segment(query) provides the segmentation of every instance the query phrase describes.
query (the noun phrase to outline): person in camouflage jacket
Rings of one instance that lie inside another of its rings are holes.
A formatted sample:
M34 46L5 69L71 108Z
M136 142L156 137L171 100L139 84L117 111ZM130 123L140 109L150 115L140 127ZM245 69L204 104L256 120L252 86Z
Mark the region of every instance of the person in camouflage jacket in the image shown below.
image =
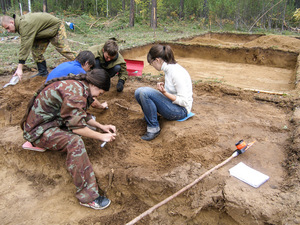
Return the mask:
M119 48L116 41L111 39L107 40L104 44L92 46L87 50L90 50L95 56L95 67L93 68L103 68L109 73L110 77L114 77L117 73L119 78L117 85L117 91L122 93L124 86L126 79L127 81L128 75L126 63L123 57L119 52Z
M37 63L38 71L38 76L47 76L48 72L45 59L43 55L46 49L50 42L56 49L59 53L65 57L70 60L74 60L77 54L76 52L72 52L67 42L67 37L65 27L63 21L56 17L50 14L46 13L29 13L21 16L15 15L12 17L8 16L4 16L0 17L1 25L9 32L15 33L19 33L21 41L19 52L19 62L18 67L14 75L15 76L17 75L21 79L23 75L23 66L29 55L31 50L34 61Z
M73 178L74 183L77 189L76 195L81 205L97 209L101 209L105 208L110 204L110 200L100 195L94 172L86 151L84 143L81 136L83 136L107 142L113 141L116 136L116 127L112 125L103 125L94 120L87 110L93 101L93 98L98 96L109 90L110 86L110 78L106 71L102 69L95 69L87 74L69 75L68 77L54 78L42 86L36 93L29 103L25 114L21 122L21 126L24 138L35 146L48 150L66 152L67 156L66 162L67 168ZM103 131L102 133L92 130L87 125L95 127Z

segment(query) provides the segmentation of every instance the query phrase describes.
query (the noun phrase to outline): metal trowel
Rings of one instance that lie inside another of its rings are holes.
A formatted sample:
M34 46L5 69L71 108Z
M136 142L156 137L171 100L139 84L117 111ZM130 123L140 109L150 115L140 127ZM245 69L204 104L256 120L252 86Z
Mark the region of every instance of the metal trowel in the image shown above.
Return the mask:
M8 86L17 84L19 81L19 77L17 76L13 76L9 82L9 83L6 84L2 87L5 88Z

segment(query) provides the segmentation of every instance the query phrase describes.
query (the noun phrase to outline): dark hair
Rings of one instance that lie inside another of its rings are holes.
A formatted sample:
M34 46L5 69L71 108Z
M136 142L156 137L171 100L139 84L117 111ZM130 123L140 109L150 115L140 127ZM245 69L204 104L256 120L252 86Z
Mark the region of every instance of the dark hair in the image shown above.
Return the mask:
M100 89L102 89L105 91L109 91L110 85L110 78L107 71L103 69L95 69L85 74L81 74L77 75L71 74L65 77L55 78L42 85L36 92L29 102L24 116L23 117L20 123L21 129L24 130L24 124L33 105L36 98L43 89L49 85L55 82L59 81L70 80L87 81L87 82L96 86Z
M166 63L171 64L176 64L176 60L175 60L173 52L170 46L168 45L164 46L166 45L157 44L152 47L151 48L148 53L147 55L147 59L148 63L153 63L151 62L157 58L160 58L164 60Z
M82 51L76 56L75 60L79 62L82 66L87 62L88 62L88 64L92 67L94 67L95 63L95 58L94 54L90 51L86 50L88 51Z
M103 48L105 52L107 52L109 56L113 57L117 55L119 49L116 41L115 41L111 39L107 40L109 41L105 41L107 42L105 43Z
M101 68L102 69L94 69L86 74L86 80L90 83L96 86L100 89L102 89L105 91L109 91L110 87L110 77L107 71L106 70Z

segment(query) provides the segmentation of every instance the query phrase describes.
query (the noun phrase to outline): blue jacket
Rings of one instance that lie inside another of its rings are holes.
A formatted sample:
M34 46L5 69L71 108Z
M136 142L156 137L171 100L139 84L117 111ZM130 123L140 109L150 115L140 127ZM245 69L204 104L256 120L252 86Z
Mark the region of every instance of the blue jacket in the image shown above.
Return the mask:
M84 73L85 75L86 71L82 68L82 66L77 60L73 61L65 62L59 65L54 69L51 71L46 80L45 83L52 79L66 76L70 73L74 74L75 75L79 75L77 74Z

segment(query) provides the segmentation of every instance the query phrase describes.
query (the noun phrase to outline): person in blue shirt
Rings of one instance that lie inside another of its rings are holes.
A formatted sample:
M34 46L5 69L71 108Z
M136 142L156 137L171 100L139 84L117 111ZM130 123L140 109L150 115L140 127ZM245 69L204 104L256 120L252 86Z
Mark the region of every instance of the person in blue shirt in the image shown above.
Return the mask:
M93 66L94 68L95 62L95 58L94 54L90 51L86 50L87 51L81 51L77 56L74 61L65 62L59 65L54 69L50 72L45 82L46 83L51 80L55 78L58 78L68 76L70 73L75 75L82 74L86 74L86 72L90 71ZM95 108L97 108L104 109L108 107L107 101L101 104L95 97L94 101L91 106Z
M86 74L86 72L90 70L95 64L95 58L94 54L90 51L81 51L77 56L74 61L65 62L59 65L54 69L50 72L45 82L45 83L54 78L58 78L61 77L66 76L71 73L75 75L77 75L81 73Z

